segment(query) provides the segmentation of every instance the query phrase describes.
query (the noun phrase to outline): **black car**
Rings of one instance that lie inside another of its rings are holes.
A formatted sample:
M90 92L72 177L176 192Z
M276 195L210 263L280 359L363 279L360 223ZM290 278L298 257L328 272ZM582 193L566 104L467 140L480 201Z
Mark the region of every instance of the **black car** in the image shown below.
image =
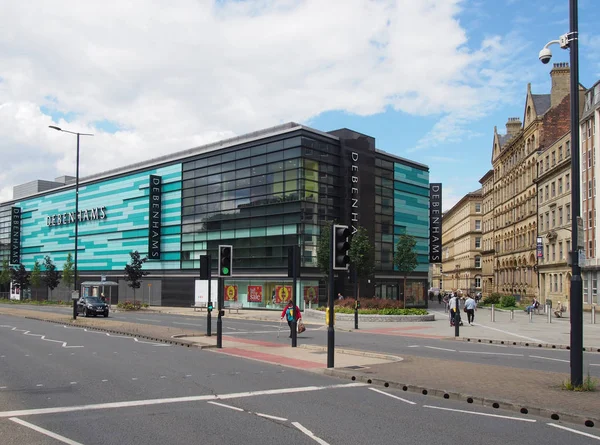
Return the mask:
M78 314L84 313L82 314L86 317L91 315L95 316L100 315L104 315L104 317L108 317L109 313L109 306L98 297L82 297L77 303L77 310Z

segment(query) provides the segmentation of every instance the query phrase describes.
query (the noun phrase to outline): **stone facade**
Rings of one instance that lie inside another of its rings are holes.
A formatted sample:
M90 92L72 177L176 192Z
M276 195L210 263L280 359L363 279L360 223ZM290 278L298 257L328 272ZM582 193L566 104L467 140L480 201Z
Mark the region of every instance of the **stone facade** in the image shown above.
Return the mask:
M446 291L460 290L464 293L473 293L481 291L482 271L482 239L483 209L482 200L483 194L481 189L465 195L453 208L443 214L442 231L442 269L440 281L444 284L439 288Z
M493 198L494 186L494 170L489 170L480 180L482 187L482 210L483 214L482 221L482 271L481 290L483 295L489 295L493 292L494 286L494 216L494 202Z

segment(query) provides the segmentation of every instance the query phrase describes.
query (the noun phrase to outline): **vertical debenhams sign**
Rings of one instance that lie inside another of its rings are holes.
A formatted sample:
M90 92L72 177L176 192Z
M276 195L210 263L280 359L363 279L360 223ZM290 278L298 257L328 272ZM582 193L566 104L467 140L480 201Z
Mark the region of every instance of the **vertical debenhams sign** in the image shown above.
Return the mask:
M351 185L351 194L350 192L351 200L351 234L354 235L358 231L359 221L359 189L360 185L359 178L359 154L353 151L350 155L351 159L351 173L350 177Z
M17 207L11 207L10 230L10 264L20 264L21 236L21 208Z
M442 248L442 183L430 183L430 236L429 243L430 247L429 252L429 263L442 263L442 258L441 254Z
M160 259L161 253L160 247L161 243L161 224L162 202L162 177L150 174L149 210L149 220L148 243L148 255L149 259Z

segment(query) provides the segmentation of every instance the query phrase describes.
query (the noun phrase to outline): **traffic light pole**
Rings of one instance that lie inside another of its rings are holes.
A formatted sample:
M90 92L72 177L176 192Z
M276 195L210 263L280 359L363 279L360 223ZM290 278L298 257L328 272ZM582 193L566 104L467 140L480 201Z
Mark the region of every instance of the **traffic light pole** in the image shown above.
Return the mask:
M328 332L327 341L327 368L334 368L334 350L335 346L334 321L334 271L333 267L335 251L335 226L332 226L331 238L332 242L330 249L329 274L329 289L328 308L329 316L327 334Z
M298 302L296 289L297 285L298 267L298 254L299 246L295 245L292 248L292 263L293 285L292 297L294 302L293 307L293 319L291 323L291 347L297 347L297 326L296 309Z
M218 307L217 330L217 348L222 348L222 317L224 302L224 279L220 276L218 279Z
M211 311L212 313L211 306L212 308L211 284L212 280L211 275L212 264L211 259L212 261L211 255L207 255L208 259L207 258L208 264L208 296L207 319L207 331L206 335L210 337L212 335L211 322Z

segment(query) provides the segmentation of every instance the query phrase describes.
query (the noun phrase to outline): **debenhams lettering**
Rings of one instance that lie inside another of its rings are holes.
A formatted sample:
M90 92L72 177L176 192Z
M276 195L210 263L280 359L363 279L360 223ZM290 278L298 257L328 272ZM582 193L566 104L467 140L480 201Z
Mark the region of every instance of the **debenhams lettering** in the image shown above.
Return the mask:
M78 222L87 221L98 220L102 220L106 218L106 206L89 209L79 210ZM71 224L75 222L75 212L68 212L70 213L56 214L46 217L46 222L47 226L57 226Z
M352 162L351 169L351 202L352 200L351 209L352 235L353 235L357 232L359 223L359 165L358 167L359 154L356 152L351 152L351 158Z

